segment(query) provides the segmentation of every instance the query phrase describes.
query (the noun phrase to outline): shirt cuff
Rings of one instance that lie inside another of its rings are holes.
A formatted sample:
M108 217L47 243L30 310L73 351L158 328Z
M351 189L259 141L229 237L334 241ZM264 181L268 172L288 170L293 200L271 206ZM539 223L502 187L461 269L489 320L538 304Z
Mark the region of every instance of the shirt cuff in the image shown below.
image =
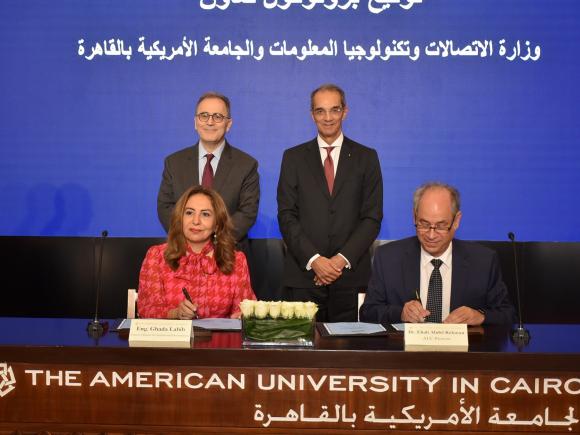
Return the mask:
M350 269L351 269L351 265L349 261L345 256L340 253L336 254L339 255L346 261L346 263L345 268Z
M312 264L314 261L315 260L320 257L320 254L316 253L313 257L311 257L306 266L306 270L308 271L312 269Z

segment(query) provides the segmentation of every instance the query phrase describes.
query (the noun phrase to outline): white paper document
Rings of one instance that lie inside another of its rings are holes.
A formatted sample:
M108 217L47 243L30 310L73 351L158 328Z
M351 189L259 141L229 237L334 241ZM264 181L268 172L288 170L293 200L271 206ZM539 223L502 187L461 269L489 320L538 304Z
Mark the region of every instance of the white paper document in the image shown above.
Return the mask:
M131 320L133 319L123 319L121 323L118 325L117 330L130 329L131 325Z
M241 319L219 318L206 318L204 319L197 319L192 321L193 326L215 331L225 330L232 331L237 331L241 330ZM124 319L117 328L119 330L126 329L130 329L131 325L131 319Z
M390 325L397 331L404 332L405 330L405 323L395 323Z
M197 319L192 321L193 326L203 328L208 330L217 331L224 330L233 331L237 331L241 330L241 319L221 318L205 318L203 319Z
M337 322L335 323L324 323L324 326L330 335L364 335L385 332L386 330L381 324L358 322Z

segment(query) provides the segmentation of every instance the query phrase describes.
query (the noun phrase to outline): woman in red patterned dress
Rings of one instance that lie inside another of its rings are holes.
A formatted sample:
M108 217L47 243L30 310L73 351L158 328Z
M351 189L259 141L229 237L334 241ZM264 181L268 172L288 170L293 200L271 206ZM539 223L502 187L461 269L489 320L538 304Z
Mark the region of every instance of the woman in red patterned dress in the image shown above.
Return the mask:
M200 186L196 186L186 190L174 207L167 242L161 245L152 246L148 251L140 272L138 304L140 318L163 318L176 319L240 317L239 302L245 299L256 299L251 286L246 258L243 253L235 250L235 240L233 236L233 227L224 202L217 192ZM188 293L192 299L190 303L183 294Z

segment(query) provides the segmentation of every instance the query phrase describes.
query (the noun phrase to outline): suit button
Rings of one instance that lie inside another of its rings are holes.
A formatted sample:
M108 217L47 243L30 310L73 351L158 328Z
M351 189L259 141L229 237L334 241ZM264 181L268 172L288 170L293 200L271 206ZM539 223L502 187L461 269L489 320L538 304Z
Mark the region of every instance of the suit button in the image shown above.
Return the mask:
M330 209L330 214L333 215L337 212L333 209Z

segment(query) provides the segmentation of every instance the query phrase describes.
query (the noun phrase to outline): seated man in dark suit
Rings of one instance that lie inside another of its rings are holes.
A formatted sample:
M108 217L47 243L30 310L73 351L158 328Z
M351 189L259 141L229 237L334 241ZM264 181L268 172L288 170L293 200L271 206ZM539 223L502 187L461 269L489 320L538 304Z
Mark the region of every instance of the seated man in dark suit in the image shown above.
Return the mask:
M475 243L453 239L461 220L459 192L451 186L440 183L427 183L416 190L414 196L414 219L417 236L389 243L376 249L373 262L372 273L365 300L360 311L360 321L384 323L413 322L423 322L464 323L470 325L491 324L509 324L513 322L515 312L502 279L498 258L494 251Z

